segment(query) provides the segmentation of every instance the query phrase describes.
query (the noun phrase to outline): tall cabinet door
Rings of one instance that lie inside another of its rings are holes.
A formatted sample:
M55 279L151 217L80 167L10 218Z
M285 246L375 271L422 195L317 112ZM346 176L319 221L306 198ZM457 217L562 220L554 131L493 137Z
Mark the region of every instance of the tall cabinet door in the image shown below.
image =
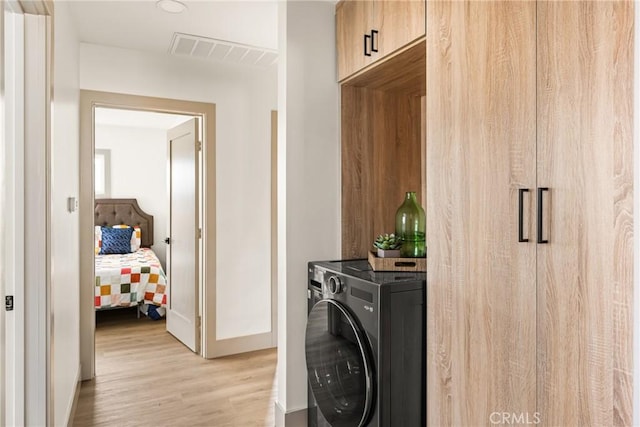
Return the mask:
M428 291L427 302L427 417L429 426L491 425L494 412L530 413L532 417L536 409L536 251L534 222L536 170L536 47L535 43L536 7L534 2L427 2L427 203ZM523 209L522 236L527 242L519 242L519 189L531 190L522 194Z
M537 3L538 83L537 142L538 186L550 188L542 196L542 239L549 243L537 245L538 307L538 403L543 425L631 425L632 263L632 102L633 2L550 2L542 1Z

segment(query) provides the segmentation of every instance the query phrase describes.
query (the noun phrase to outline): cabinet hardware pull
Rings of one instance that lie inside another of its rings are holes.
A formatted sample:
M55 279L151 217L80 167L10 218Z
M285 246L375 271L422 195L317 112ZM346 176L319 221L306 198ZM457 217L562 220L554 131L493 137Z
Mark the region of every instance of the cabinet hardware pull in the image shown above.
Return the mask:
M518 191L518 242L529 242L529 238L524 238L523 234L524 232L524 219L523 221L524 211L523 205L524 193L529 193L529 189L521 188Z
M549 188L545 187L538 187L538 192L537 197L538 201L537 208L537 244L546 244L550 242L546 239L543 239L543 197L543 193L549 191Z
M376 40L376 35L378 35L378 31L376 30L371 30L371 52L378 52L378 44Z
M369 40L371 39L371 35L365 34L364 37L364 55L370 57L371 55L371 53L368 48L369 48Z

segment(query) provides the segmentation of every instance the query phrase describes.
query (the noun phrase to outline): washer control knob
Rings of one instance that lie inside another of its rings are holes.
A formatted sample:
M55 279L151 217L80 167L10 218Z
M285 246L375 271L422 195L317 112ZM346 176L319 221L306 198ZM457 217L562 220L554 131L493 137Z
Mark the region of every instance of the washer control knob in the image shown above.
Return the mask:
M339 277L335 276L331 276L328 282L328 286L329 292L333 295L341 293L343 290L343 286L341 281Z

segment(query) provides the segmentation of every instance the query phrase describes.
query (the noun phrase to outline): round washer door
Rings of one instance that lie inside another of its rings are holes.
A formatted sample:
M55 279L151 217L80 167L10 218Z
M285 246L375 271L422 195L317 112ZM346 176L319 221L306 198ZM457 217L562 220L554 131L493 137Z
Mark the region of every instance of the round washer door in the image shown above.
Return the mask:
M326 420L334 427L345 427L364 426L368 419L373 403L373 372L364 332L360 328L350 312L340 303L334 300L324 299L315 304L309 314L306 331L305 343L306 359L309 383L318 408Z

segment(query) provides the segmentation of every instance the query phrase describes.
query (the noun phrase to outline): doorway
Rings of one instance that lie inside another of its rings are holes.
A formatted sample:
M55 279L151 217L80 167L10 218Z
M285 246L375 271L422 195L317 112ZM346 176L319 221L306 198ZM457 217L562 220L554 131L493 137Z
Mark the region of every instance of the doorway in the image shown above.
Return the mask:
M96 107L94 117L94 139L95 153L94 176L96 250L95 263L95 292L96 328L102 335L108 331L112 336L127 334L128 329L137 325L143 334L150 319L157 321L172 335L197 354L200 346L195 337L199 335L197 301L199 293L198 266L199 239L196 225L199 223L197 190L200 180L198 175L200 130L198 118L192 116L116 108ZM102 240L103 232L113 238L113 233L129 234L130 245L114 245L112 240ZM101 354L110 353L110 346L100 350L96 337L96 363L103 370ZM179 157L175 146L187 148L187 157ZM172 203L176 197L181 199L179 203ZM169 286L174 282L180 286Z
M106 173L94 183L96 143L103 144L96 139L97 131L96 118L108 113L125 110L132 114L153 113L187 118L196 117L200 124L202 153L195 169L197 176L197 206L194 221L198 226L197 251L197 263L202 267L195 269L197 285L207 280L207 289L199 285L195 297L193 312L196 330L202 328L202 333L192 349L202 349L202 355L206 358L211 351L211 341L207 335L211 331L215 331L215 305L211 303L215 292L215 244L215 135L215 105L211 104L101 92L81 91L80 204L80 218L81 284L95 283L95 266L93 256L95 249L94 209L96 197L95 188L103 192L109 190L113 195L114 179L106 180ZM82 379L92 379L95 374L95 290L90 286L81 286L80 297ZM104 174L107 158L113 166L113 153L97 152L103 155L102 169ZM156 236L160 237L163 231L159 229ZM94 251L88 248L89 243L93 245ZM109 150L105 146L97 150ZM170 160L166 170L170 170Z

